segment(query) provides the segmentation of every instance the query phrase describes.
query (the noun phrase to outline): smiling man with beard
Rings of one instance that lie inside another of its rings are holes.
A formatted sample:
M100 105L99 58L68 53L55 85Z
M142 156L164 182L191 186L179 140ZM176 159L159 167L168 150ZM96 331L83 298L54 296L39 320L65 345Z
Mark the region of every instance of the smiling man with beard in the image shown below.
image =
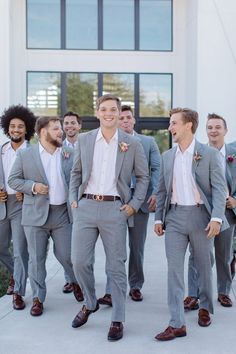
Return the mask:
M40 117L36 123L36 132L39 137L39 142L28 149L24 151L20 151L13 166L8 182L11 187L25 195L22 210L22 222L28 243L29 259L29 275L33 296L33 305L30 312L32 316L40 316L43 312L43 305L46 295L46 270L45 265L46 259L48 238L51 237L54 243L54 254L66 271L74 288L74 295L78 301L83 301L83 296L81 290L76 281L72 267L71 258L71 220L67 202L68 198L68 188L73 158L73 150L63 150L62 145L62 135L63 135L60 118L54 117Z
M17 151L23 150L29 146L29 141L34 134L34 129L36 118L30 110L20 105L12 106L5 110L1 118L1 126L5 134L10 140L1 146L0 161L0 261L4 264L11 274L10 283L6 293L9 295L13 294L13 308L17 310L22 310L26 306L22 297L25 295L26 283L28 272L28 255L26 237L21 222L23 194L12 189L7 182L11 168L16 158ZM14 263L9 249L12 238L13 244Z

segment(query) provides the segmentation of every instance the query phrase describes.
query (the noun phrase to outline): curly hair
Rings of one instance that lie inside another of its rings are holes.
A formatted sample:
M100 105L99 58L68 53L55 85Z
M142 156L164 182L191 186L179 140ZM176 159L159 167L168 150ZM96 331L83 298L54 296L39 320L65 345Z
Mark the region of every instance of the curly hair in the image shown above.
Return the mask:
M25 139L29 141L33 136L35 132L35 130L36 116L27 108L21 105L13 105L6 109L5 109L2 116L1 117L1 121L0 125L2 128L6 136L10 137L8 132L9 130L10 121L15 118L22 120L25 124L26 128L26 132Z

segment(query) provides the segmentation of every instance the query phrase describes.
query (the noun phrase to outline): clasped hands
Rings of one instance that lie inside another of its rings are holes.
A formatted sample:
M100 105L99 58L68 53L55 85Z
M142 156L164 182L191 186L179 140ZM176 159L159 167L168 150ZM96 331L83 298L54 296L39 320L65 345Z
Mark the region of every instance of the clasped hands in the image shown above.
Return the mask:
M8 198L8 193L5 191L1 189L0 192L0 202L6 202ZM23 202L23 197L24 197L23 193L19 192L16 192L15 196L16 196L17 201L21 202L22 200Z
M34 185L33 192L34 190L35 194L39 194L44 195L48 194L49 190L49 187L46 185L42 183L35 183Z

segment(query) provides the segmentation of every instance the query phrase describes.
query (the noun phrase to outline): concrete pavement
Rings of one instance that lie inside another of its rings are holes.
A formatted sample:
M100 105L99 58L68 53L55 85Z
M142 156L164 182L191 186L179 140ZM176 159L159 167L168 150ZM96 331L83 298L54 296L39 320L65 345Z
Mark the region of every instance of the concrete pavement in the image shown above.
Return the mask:
M151 215L149 223L149 231L146 245L145 262L146 281L143 290L144 298L143 302L135 303L127 295L126 319L123 339L117 342L107 342L107 334L110 323L111 309L101 305L100 310L90 316L87 324L77 329L71 328L71 323L74 317L83 305L76 302L72 294L62 294L62 288L64 281L64 272L53 255L51 246L47 262L47 287L48 291L43 315L39 317L32 317L29 313L31 305L31 296L30 285L27 286L26 307L23 311L12 310L12 296L5 296L0 299L0 354L105 354L150 354L154 353L167 354L228 354L235 353L236 327L236 301L233 295L234 306L230 308L223 308L217 301L216 291L214 297L215 313L212 317L212 325L204 329L197 324L197 311L186 313L187 329L187 336L167 342L159 342L154 339L155 335L167 327L169 318L167 303L167 281L166 262L164 248L164 238L155 236L153 232L153 216ZM96 261L95 268L97 296L103 296L106 280L104 270L105 257L102 245L99 238L96 249ZM236 291L236 279L233 285ZM217 282L214 278L214 287Z

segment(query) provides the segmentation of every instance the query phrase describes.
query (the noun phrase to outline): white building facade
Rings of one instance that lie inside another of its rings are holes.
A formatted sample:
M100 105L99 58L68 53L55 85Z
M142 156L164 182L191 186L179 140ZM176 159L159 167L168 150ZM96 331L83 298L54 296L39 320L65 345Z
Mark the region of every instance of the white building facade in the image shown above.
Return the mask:
M168 109L179 106L192 108L199 112L201 122L196 136L201 142L206 142L205 125L207 113L214 112L225 117L229 129L226 142L236 141L236 40L236 4L235 0L126 0L122 1L112 0L48 0L0 0L0 112L13 103L27 105L39 114L63 115L66 110L75 110L82 116L85 129L90 129L97 125L93 108L96 97L103 93L110 91L120 97L123 103L131 104L135 111L138 131L148 132L159 131L165 134L168 126ZM41 20L48 16L48 32L45 36L45 28ZM77 19L74 10L83 10L84 18L78 13ZM161 29L155 25L155 14L159 20ZM78 41L79 34L86 30Z

